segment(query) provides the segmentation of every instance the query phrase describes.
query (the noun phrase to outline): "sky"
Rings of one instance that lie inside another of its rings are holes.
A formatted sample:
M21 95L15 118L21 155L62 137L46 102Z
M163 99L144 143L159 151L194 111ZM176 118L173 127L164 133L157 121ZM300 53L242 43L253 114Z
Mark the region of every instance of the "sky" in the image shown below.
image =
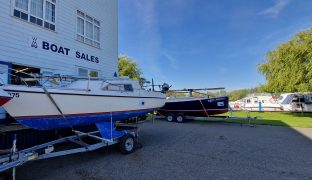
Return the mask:
M257 65L263 61L267 52L274 49L280 44L286 42L298 32L312 27L312 0L119 0L119 54L128 56L137 61L144 77L149 80L153 79L160 84L165 82L172 85L173 89L194 88L224 87L228 90L247 88L253 88L265 83L265 77L258 72Z

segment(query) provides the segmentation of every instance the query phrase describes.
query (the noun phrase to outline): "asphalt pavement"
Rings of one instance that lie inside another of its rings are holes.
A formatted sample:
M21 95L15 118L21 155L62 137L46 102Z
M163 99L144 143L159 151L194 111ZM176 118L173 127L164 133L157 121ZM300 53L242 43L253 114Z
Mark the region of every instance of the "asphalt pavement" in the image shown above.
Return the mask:
M143 147L128 155L123 155L119 153L116 147L111 147L91 152L32 162L24 165L17 169L17 179L25 180L30 179L64 179L68 180L87 179L97 180L104 179L125 179L129 180L172 179L248 179L312 179L312 129L283 127L263 126L250 127L246 125L232 124L212 122L187 122L182 124L176 123L171 123L161 120L157 120L153 123L147 121L140 129L141 142Z

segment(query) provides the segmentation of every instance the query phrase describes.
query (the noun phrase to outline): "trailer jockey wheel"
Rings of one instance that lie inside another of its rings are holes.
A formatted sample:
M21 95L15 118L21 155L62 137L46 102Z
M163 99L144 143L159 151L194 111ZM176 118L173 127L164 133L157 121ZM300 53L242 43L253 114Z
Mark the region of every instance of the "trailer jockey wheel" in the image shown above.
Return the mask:
M177 122L179 123L183 123L185 119L184 115L182 114L178 114L176 117Z
M174 114L170 113L169 112L166 116L166 120L169 122L173 122L174 120Z
M119 148L122 154L128 154L132 153L135 149L136 145L136 140L134 136L130 134L125 134L124 136L120 138L119 144Z

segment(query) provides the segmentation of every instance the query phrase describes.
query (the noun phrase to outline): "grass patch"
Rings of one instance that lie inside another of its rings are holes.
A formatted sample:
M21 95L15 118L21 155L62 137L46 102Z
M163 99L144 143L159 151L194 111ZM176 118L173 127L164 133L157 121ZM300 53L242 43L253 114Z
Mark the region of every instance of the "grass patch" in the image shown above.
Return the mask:
M272 112L265 112L261 113L257 112L250 112L250 116L253 117L262 117L252 121L253 124L264 125L278 126L297 127L312 128L312 113L303 113L305 114L299 113L292 113ZM235 117L247 117L247 112L234 112L232 115ZM223 122L236 123L241 123L241 121L239 120L219 120ZM222 116L230 116L230 113L225 113L227 114L222 114ZM243 121L243 123L248 123L248 121Z

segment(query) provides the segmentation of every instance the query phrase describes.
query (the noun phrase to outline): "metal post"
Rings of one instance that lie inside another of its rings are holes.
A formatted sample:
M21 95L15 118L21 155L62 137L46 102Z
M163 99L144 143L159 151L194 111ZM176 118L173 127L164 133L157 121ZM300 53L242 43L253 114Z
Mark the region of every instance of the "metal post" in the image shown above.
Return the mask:
M154 80L152 78L152 91L155 91L154 84Z
M87 91L90 91L89 87L90 85L90 73L88 76L87 89Z
M154 110L152 116L152 122L154 125L155 121L155 116L156 110Z
M13 145L12 149L12 153L15 154L17 150L16 145L17 140L17 136L18 135L14 134ZM16 168L14 167L12 171L12 179L15 180L16 176L15 178L16 174Z
M113 112L111 110L111 141L113 141Z
M135 127L136 125L135 130L135 134L136 138L135 136L137 142L139 142L138 131L138 117L136 117L136 123Z

